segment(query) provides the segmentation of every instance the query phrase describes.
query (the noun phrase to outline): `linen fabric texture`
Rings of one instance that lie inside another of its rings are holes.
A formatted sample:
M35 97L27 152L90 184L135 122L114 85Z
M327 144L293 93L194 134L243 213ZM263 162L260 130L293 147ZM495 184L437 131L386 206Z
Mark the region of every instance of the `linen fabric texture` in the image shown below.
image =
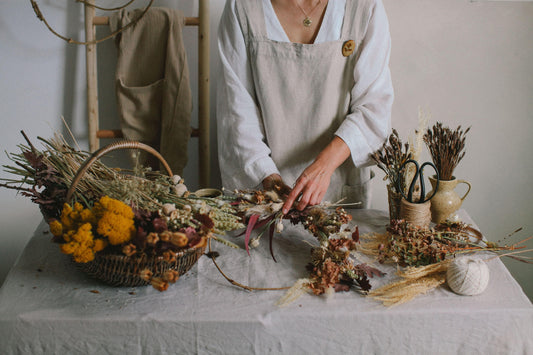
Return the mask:
M122 130L125 138L140 141L157 149L165 159L174 173L181 175L187 162L187 150L191 132L192 98L189 79L189 70L182 35L182 28L185 23L185 18L181 11L167 8L151 7L139 21L116 36L115 41L118 51L116 75L116 92ZM141 15L142 9L127 11L123 9L110 16L110 26L112 31L122 28ZM163 170L162 165L153 158L142 151L140 161L154 168Z
M349 198L344 202L363 202L361 207L368 207L370 200L368 195L371 176L369 168L361 169L371 164L369 154L380 148L390 132L390 112L393 99L393 91L388 64L390 49L390 38L385 10L379 0L329 2L317 39L313 44L290 43L269 1L261 0L248 1L230 0L226 5L220 24L219 47L223 70L217 97L217 112L219 140L219 161L224 188L257 187L266 176L278 172L287 184L293 184L301 173L337 134L350 147L351 157L333 175L325 199L334 202L342 198ZM348 57L342 56L342 46L348 40L355 40L356 50Z
M137 354L141 355L180 354L390 354L506 354L533 354L533 306L500 259L494 259L491 253L485 254L491 277L488 287L482 294L475 296L460 296L443 286L396 307L388 308L375 300L352 291L335 293L330 298L306 293L283 308L276 304L287 291L260 291L248 292L231 284L221 276L210 258L202 256L192 269L164 292L160 292L151 287L110 287L77 270L68 256L62 254L47 235L48 225L43 221L6 278L0 293L0 348L3 354ZM236 249L214 244L220 255L216 260L223 271L234 280L249 286L264 287L292 286L298 279L309 276L305 266L310 262L309 243L316 243L316 239L300 225L294 226L287 220L282 234L276 234L272 246L277 262L272 259L268 242L262 238L259 246L246 254L243 237L229 237L242 248ZM387 211L355 210L351 213L361 233L383 233L390 220ZM374 265L387 274L382 277L373 276L370 281L374 289L397 280L395 263ZM459 211L464 223L474 223Z

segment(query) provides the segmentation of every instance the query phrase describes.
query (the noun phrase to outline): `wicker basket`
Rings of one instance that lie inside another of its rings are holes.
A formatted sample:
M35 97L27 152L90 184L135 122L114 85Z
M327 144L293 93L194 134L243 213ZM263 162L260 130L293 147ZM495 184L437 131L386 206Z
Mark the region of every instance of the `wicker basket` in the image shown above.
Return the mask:
M189 249L183 251L177 252L175 261L165 261L162 256L155 256L149 257L145 255L128 257L128 256L116 254L96 254L95 259L87 263L76 263L79 269L91 277L113 286L143 286L151 284L140 277L140 272L145 269L150 269L154 274L154 276L160 276L169 270L175 270L181 276L188 272L205 251L205 242L203 246Z
M162 276L167 270L175 270L181 276L188 272L197 261L204 254L207 244L204 239L197 246L184 250L176 252L172 261L165 260L164 256L157 256L139 255L127 256L122 254L104 253L106 252L96 253L94 260L86 263L76 263L77 267L91 277L113 286L142 286L151 284L140 277L141 270L148 269L152 271L154 277ZM153 148L145 144L134 141L120 141L101 148L93 153L82 165L73 179L69 190L67 194L66 201L71 201L72 196L78 183L91 165L98 159L109 152L120 149L142 149L156 156L161 162L171 177L173 175L171 170L164 158Z

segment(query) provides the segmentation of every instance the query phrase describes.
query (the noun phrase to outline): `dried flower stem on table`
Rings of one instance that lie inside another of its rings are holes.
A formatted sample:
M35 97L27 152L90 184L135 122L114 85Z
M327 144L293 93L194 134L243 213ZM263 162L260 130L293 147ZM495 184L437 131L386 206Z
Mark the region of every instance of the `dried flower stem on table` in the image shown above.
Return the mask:
M442 123L438 122L431 128L427 130L424 136L424 141L431 155L433 161L438 170L440 179L443 180L453 180L453 173L458 164L464 156L465 141L466 135L470 129L470 127L463 131L459 125L456 130L452 131L449 127L444 127Z

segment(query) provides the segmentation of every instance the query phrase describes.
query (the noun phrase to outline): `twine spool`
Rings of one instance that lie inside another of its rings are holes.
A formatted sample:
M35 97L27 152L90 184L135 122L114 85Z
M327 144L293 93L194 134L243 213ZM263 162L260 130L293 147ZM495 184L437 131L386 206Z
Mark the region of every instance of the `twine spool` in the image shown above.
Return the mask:
M411 224L422 227L428 227L431 221L430 200L423 203L412 203L402 198L400 208L400 218Z
M456 293L460 295L466 295L470 296L482 293L487 287L489 280L489 269L485 261L479 258L465 257L456 259L449 265L446 276L449 287Z

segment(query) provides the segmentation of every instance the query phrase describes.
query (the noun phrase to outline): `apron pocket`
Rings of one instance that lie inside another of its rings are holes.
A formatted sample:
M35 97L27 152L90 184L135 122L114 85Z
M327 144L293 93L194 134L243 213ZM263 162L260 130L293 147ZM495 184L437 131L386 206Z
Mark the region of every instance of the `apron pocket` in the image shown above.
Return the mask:
M369 169L369 177L365 180L348 185L344 185L342 188L342 196L345 198L342 203L356 203L360 202L361 203L352 207L350 205L349 208L369 209L372 197L372 184L375 173Z
M161 114L162 98L165 86L165 79L161 79L147 86L133 87L125 86L122 79L118 79L116 88L119 113L121 117L121 126L125 138L140 141L152 145L158 145L161 128Z
M161 79L149 85L134 87L129 87L123 84L122 79L118 79L116 86L117 101L122 130L124 138L142 142L151 146L158 151L160 150L161 126L161 114L162 98L166 85L165 79ZM130 150L128 153L134 166L140 165L157 170L160 168L158 159L144 151L140 150Z

